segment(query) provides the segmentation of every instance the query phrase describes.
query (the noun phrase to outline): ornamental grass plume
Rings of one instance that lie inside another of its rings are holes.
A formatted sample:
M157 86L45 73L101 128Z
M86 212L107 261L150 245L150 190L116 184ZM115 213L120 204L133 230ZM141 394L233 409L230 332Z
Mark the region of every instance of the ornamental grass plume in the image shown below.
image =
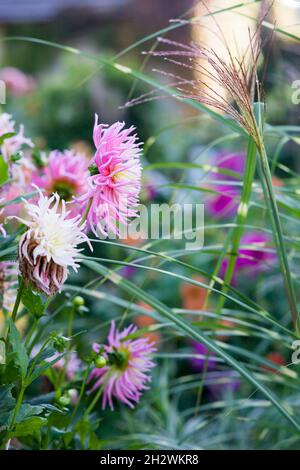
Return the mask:
M137 216L137 207L141 185L141 166L140 162L141 150L137 135L133 134L135 127L125 128L125 123L117 122L110 126L103 124L98 124L98 117L96 114L93 135L96 151L90 166L91 175L88 179L89 188L83 196L77 199L80 203L83 212L87 212L87 221L89 226L96 235L100 234L107 236L110 230L113 234L119 235L119 224L127 225L129 218Z
M115 322L112 320L110 331L108 337L108 343L104 348L104 353L107 363L103 368L94 368L89 377L89 381L96 380L90 392L103 388L102 397L102 409L105 409L108 404L112 411L114 408L113 397L131 408L139 401L144 390L148 389L147 383L151 381L149 372L155 365L151 358L152 353L156 350L153 343L149 342L147 338L125 339L130 335L134 334L137 330L136 326L131 325L120 332L116 327ZM101 346L95 342L93 348L94 352L99 353Z
M204 2L203 2L208 14L211 15L218 32L217 39L223 41L227 54L219 53L213 46L191 41L188 45L161 37L157 40L171 49L161 51L155 50L144 53L157 57L161 57L182 69L189 71L193 76L183 76L179 73L172 73L155 69L153 70L170 78L172 87L176 90L176 97L191 99L222 113L230 117L253 138L259 148L261 144L261 138L253 109L254 97L259 103L261 100L262 90L257 77L257 68L261 51L261 21L260 19L254 31L248 30L248 46L243 48L243 54L239 57L232 53L224 35L217 21ZM146 100L145 94L142 100L137 99L133 100L132 105ZM177 20L184 23L186 20Z
M26 225L28 229L22 236L19 243L19 265L20 271L26 283L31 282L36 290L43 292L48 295L52 295L60 291L63 284L67 278L70 266L76 273L78 266L78 257L81 250L76 246L86 241L92 249L87 236L84 232L84 224L81 224L81 219L80 215L69 219L69 211L67 211L65 201L61 200L56 193L51 198L45 197L39 190L39 199L36 205L24 200L27 216L23 219L16 217L18 220Z

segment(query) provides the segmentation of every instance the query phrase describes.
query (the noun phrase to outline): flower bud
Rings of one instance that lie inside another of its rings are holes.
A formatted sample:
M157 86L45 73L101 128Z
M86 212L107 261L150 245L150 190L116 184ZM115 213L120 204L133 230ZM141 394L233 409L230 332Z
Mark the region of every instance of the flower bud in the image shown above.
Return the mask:
M69 389L67 393L69 398L70 398L70 402L74 407L77 404L78 400L78 391L75 389Z
M106 366L107 362L107 361L104 356L100 355L99 355L95 358L94 363L95 363L95 367L100 369Z
M58 400L59 405L60 405L64 407L70 405L71 401L71 398L70 397L66 395L62 395Z
M62 353L65 349L65 338L61 336L53 335L52 340L54 348L60 353Z
M77 307L81 307L84 306L85 302L84 298L80 296L76 296L73 300L72 302L73 306L77 308Z

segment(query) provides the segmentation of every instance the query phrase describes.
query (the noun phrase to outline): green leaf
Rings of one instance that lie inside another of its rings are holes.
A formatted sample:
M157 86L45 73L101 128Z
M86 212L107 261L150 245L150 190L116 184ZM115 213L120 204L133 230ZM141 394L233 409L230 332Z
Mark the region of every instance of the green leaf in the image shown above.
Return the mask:
M43 417L37 416L33 416L31 417L26 419L20 423L17 423L15 427L13 432L13 436L19 437L22 436L30 435L37 431L43 426L47 424L47 419Z
M45 295L34 291L30 285L26 286L24 286L24 287L21 300L23 304L28 310L35 318L40 318L44 313L45 309L47 305L47 299Z
M8 132L10 133L6 133L0 136L0 147L4 142L5 140L14 136L15 136L15 133L13 132Z
M1 427L7 425L9 420L10 415L14 408L15 404L15 400L13 397L11 392L14 386L15 385L11 384L9 385L5 385L1 387L0 388L0 425Z
M29 378L28 376L27 383L28 385L38 378L39 376L44 374L47 370L66 355L66 353L64 353L56 357L51 361L47 362L43 362L45 363L39 367L36 367L30 376Z
M1 154L0 156L0 186L1 186L7 182L9 178L9 171L8 164L4 159L4 158Z
M10 318L9 329L9 341L12 351L14 354L14 361L20 370L22 379L24 379L27 371L29 360L25 347L22 343L20 335L12 320Z

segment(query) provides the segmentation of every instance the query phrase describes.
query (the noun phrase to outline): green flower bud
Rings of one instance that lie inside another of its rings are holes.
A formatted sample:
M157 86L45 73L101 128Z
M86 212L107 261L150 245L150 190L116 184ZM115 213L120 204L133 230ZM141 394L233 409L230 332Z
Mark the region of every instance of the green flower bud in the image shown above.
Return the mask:
M71 401L71 400L70 396L66 395L62 395L58 400L59 405L63 406L64 407L70 405Z
M73 306L77 308L77 307L81 307L84 306L85 302L84 298L80 296L76 296L72 301Z
M54 348L58 351L56 352L62 353L65 349L65 338L61 336L53 335L52 340Z
M104 356L100 355L98 355L95 359L94 361L96 368L102 368L106 366L107 362L107 361Z

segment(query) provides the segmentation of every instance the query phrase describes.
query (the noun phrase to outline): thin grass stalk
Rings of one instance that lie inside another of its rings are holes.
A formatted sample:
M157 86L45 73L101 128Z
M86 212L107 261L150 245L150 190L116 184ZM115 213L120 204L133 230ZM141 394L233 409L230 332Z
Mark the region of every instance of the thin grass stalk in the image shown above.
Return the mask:
M262 143L261 149L258 149L259 153L261 173L263 178L263 186L266 202L269 206L273 231L274 239L277 250L279 256L280 266L284 282L285 289L287 294L288 301L292 319L297 334L300 334L299 314L297 304L297 300L294 286L284 243L282 227L272 182L272 177L264 144Z
M279 213L272 181L272 176L266 151L264 143L264 124L262 114L260 107L255 106L254 110L256 119L258 124L260 137L257 149L259 157L259 168L266 205L268 206L271 219L273 234L275 243L279 257L280 265L292 319L297 334L300 334L299 314L297 304L297 300L294 286L285 247L281 221Z
M241 199L238 209L236 219L236 226L233 230L231 247L228 264L225 274L224 281L225 284L230 285L234 272L239 250L240 243L244 230L244 226L246 223L248 214L251 195L256 166L256 146L253 138L249 135L246 161L246 165L243 179L243 183ZM217 311L220 312L224 305L225 297L221 296L218 304ZM223 284L222 292L227 292L229 288Z

